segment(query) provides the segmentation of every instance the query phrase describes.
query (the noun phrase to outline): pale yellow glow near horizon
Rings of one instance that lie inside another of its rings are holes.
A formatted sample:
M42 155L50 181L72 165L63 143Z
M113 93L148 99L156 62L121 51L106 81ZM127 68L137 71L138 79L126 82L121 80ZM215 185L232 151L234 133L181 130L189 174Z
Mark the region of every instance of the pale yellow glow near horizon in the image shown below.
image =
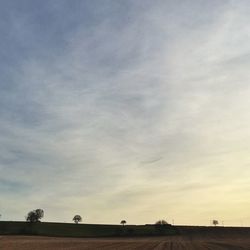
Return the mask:
M50 1L45 1L45 9L28 4L24 6L17 3L6 7L6 25L1 49L6 52L0 76L0 169L2 174L0 178L0 212L3 220L23 220L28 211L38 208L45 210L45 221L71 221L75 214L81 214L84 223L119 223L124 218L128 224L153 223L161 218L175 224L208 225L214 218L225 225L250 226L250 73L250 3L241 1L145 1L112 1L116 4L102 4L92 1L85 7L85 1L79 1L69 8L65 0L52 6ZM0 12L3 8L5 3L0 3Z

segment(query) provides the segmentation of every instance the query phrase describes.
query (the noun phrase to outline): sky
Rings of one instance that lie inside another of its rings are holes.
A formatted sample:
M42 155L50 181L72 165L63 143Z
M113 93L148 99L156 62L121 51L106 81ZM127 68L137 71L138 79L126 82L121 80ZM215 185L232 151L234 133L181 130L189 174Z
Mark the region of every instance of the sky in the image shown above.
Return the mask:
M0 3L0 211L2 220L23 220L30 210L41 208L46 212L43 221L71 222L74 214L81 214L84 223L102 223L119 224L123 218L130 224L155 223L159 218L175 224L208 225L214 218L227 225L250 226L250 74L250 5L249 1L213 0L153 0L16 0L4 1Z

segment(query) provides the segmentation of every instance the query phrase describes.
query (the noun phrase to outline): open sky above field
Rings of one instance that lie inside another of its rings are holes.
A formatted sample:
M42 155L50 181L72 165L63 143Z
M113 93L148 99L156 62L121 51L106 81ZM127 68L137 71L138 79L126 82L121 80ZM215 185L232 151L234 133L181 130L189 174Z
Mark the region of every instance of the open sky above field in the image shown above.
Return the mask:
M28 211L37 208L45 209L45 221L71 221L74 214L80 214L86 223L118 223L124 218L129 223L152 223L161 218L180 224L195 224L206 225L213 219L224 221L225 225L250 225L250 73L250 1L193 0L189 1L149 0L50 0L12 0L0 2L0 190L0 211L3 220L23 220Z

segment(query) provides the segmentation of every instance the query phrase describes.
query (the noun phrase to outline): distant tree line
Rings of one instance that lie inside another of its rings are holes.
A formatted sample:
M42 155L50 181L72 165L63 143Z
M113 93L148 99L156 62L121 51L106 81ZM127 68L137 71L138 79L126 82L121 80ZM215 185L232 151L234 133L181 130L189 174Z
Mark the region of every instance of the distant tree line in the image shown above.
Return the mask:
M44 210L39 208L40 209L36 209L29 212L28 213L25 218L27 222L35 223L37 222L41 222L41 220L44 216ZM160 230L166 226L170 225L167 221L163 220L159 220L155 222L155 227ZM75 224L78 224L80 222L82 222L82 217L78 214L74 216L72 220L73 220ZM126 220L121 220L120 224L124 227L127 222ZM218 224L218 222L217 220L213 220L213 224L216 225ZM1 213L0 216L1 218Z

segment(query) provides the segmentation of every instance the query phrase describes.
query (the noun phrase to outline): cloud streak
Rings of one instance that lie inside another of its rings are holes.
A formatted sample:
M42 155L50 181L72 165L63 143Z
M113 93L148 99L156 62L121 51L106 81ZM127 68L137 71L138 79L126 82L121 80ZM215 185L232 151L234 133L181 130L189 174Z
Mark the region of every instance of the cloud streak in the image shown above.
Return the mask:
M234 1L178 3L167 1L127 1L104 1L101 6L99 1L75 1L69 6L68 1L46 1L43 7L25 0L25 4L1 4L3 22L0 31L5 37L1 44L2 54L6 60L1 60L0 95L0 146L1 194L0 210L5 219L22 219L26 212L37 207L44 208L47 220L70 221L74 213L81 213L87 222L103 222L118 223L122 216L132 223L149 223L161 217L169 219L178 217L180 223L207 224L211 216L236 219L230 224L237 224L239 212L246 216L248 206L245 202L249 178L249 117L248 113L249 99L248 72L250 47L247 23L249 18L247 12L250 6L246 3L238 3ZM195 216L190 212L196 210Z

